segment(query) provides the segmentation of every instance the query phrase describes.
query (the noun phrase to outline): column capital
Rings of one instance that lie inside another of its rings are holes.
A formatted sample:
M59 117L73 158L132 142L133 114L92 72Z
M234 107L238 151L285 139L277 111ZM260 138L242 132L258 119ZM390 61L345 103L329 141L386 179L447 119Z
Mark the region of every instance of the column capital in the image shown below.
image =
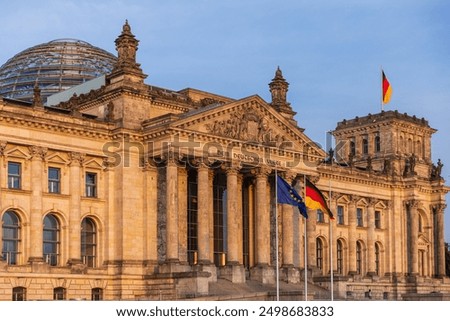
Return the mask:
M209 168L214 162L208 159L208 158L201 157L197 157L188 160L189 164L190 164L194 167L199 168L197 169L205 168Z
M447 206L448 205L444 203L440 203L438 204L434 204L430 205L430 206L432 210L436 211L436 213L443 213Z
M149 158L145 159L143 163L143 170L146 171L156 170L158 166L157 162L152 158L150 156Z
M293 171L288 171L284 172L281 172L279 175L285 180L289 183L291 184L293 180L297 177L297 173Z
M268 176L272 171L272 170L270 167L266 166L261 166L256 168L251 171L257 178L260 177L267 178Z
M240 162L236 162L232 161L234 162L229 162L222 164L221 168L228 174L238 174L238 173L242 167L241 163Z
M349 203L350 206L356 206L356 204L361 198L360 196L352 195L348 195Z
M6 141L0 141L0 156L4 156L5 148L6 150L7 143Z
M375 207L375 206L379 201L379 199L378 198L370 197L366 200L368 200L368 207L373 207L371 208Z
M332 191L331 194L331 199L332 201L336 201L342 196L344 195L341 193Z
M404 206L407 207L414 209L416 209L422 205L422 202L421 202L417 200L413 199L414 200L408 200L404 201Z
M39 159L44 160L45 157L48 151L48 149L44 147L38 146L28 146L31 157L31 159L35 159L35 158Z
M85 158L86 154L78 152L70 152L69 155L70 163L68 164L73 165L83 166L82 165Z

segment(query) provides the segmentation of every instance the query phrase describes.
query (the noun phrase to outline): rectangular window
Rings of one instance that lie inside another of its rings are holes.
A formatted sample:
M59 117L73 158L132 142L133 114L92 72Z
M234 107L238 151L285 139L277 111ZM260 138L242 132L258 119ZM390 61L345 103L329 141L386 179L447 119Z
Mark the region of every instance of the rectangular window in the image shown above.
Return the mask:
M342 206L338 206L337 209L337 224L342 225L344 225L344 207Z
M59 194L60 192L60 180L61 178L60 173L60 169L59 168L49 167L48 170L48 192L50 193L54 193Z
M8 188L13 189L21 189L21 165L20 163L12 162L8 162Z
M317 210L317 222L323 223L324 221L324 214L321 210Z
M375 211L375 228L380 229L381 227L381 211Z
M86 172L86 197L97 197L97 174L95 173Z
M357 213L356 211L357 217L356 216L357 220L357 225L358 227L362 227L363 225L363 209L361 208L357 208Z

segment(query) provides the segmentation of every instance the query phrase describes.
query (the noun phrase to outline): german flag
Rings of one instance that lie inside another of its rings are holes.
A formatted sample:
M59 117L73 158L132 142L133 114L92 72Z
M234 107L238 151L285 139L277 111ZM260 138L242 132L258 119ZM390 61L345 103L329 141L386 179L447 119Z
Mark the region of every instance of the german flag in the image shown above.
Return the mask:
M329 215L330 219L334 219L334 217L326 202L326 201L323 195L318 188L307 179L306 180L306 189L305 196L306 194L305 201L306 207L310 209L318 209L325 213Z
M383 104L387 104L390 101L392 92L392 88L385 74L384 75L384 71L382 71L382 98Z

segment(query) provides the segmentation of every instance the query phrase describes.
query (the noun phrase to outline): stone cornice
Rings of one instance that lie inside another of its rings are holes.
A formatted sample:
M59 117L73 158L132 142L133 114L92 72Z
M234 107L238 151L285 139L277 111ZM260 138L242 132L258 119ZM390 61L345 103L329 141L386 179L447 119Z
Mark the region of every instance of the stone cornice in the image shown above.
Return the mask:
M109 125L95 120L76 118L72 116L53 113L47 111L43 112L38 115L33 115L31 110L27 112L22 108L17 111L0 111L0 123L9 123L15 126L21 126L39 129L54 133L59 133L98 139L109 139Z

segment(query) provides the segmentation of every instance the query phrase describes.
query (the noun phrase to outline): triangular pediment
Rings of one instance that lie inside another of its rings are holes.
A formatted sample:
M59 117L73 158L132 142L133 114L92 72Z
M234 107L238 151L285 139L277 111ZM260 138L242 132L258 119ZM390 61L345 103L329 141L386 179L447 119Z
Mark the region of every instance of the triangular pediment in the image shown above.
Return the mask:
M27 159L31 156L19 147L15 147L11 149L6 151L5 154L7 157L16 158L20 158ZM25 149L24 147L23 149Z
M69 162L68 160L64 158L58 153L54 153L50 155L46 158L47 163L48 162L51 163L64 164L68 164Z
M87 168L100 169L102 168L102 164L96 159L90 158L92 159L87 159L83 164L83 166Z
M291 121L285 118L259 96L251 96L246 98L225 104L217 104L194 110L190 112L180 115L170 121L169 128L175 132L194 135L199 135L217 140L217 139L231 141L241 145L257 145L272 148L282 149L288 151L293 151L301 153L306 153L312 158L322 159L327 155L320 147L304 134L302 129L297 126Z

